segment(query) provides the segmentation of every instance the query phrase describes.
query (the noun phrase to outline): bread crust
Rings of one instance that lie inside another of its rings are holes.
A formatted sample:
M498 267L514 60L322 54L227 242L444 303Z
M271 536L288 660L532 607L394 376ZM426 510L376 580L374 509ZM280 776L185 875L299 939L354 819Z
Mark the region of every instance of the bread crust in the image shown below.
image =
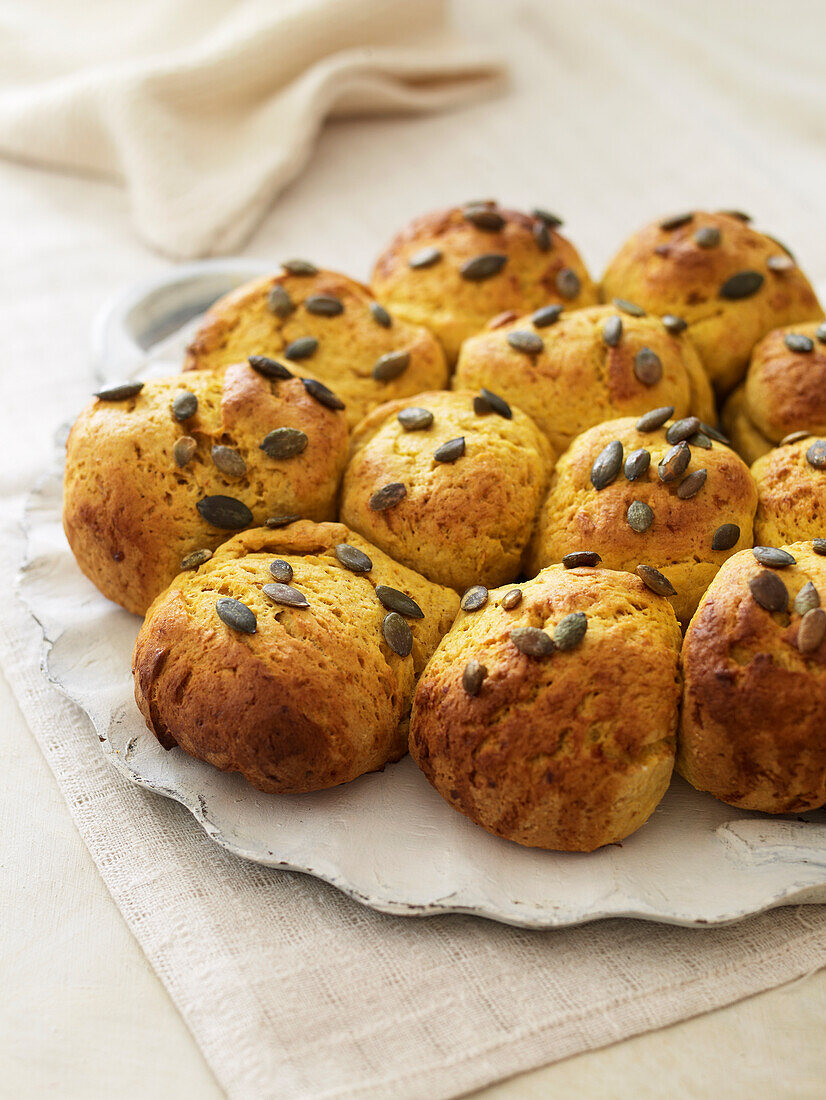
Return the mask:
M757 544L776 546L809 539L826 537L826 471L813 467L806 458L807 452L817 440L817 436L808 436L796 442L774 449L753 463L752 472L758 491L758 503L755 521L755 540Z

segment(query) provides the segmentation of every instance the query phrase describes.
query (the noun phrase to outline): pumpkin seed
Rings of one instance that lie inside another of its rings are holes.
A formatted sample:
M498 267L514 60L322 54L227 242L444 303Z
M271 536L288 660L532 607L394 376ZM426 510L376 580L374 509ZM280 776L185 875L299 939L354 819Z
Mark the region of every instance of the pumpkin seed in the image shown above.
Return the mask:
M805 615L811 609L820 606L820 599L819 594L813 582L807 581L800 590L795 598L794 607L795 612L801 616Z
M404 484L396 482L387 484L372 494L368 502L369 508L373 511L383 511L396 505L406 496L407 491Z
M584 567L597 567L601 561L601 557L597 552L591 551L577 551L568 553L563 557L562 562L564 568L568 569Z
M672 335L678 335L686 330L688 326L686 321L681 317L671 314L667 314L662 317L662 322L667 331Z
M725 445L729 445L730 441L726 435L713 426L701 421L700 426L702 432L713 440Z
M214 464L221 472L231 477L243 477L247 471L247 464L239 452L230 447L222 445L214 445L211 450L211 456Z
M623 330L623 323L621 317L615 315L608 318L602 328L602 338L606 345L610 347L616 347L620 342Z
M551 655L555 648L555 644L551 636L541 629L533 627L520 627L510 631L510 639L519 651L525 655L534 658L542 658Z
M415 600L405 593L385 585L378 585L375 590L377 598L387 610L394 611L408 618L423 619L424 613Z
M822 322L816 330L815 335L818 341L822 343L826 344L826 322Z
M740 300L754 295L761 287L764 281L763 275L753 270L744 270L732 276L721 285L719 292L719 297L730 300Z
M499 273L507 263L507 255L499 253L486 253L475 257L463 263L459 269L460 276L469 281L483 281Z
M367 554L355 547L349 544L342 543L335 546L334 551L337 560L348 569L357 573L365 573L371 571L373 566L372 560Z
M314 379L306 378L302 378L301 380L307 393L323 406L333 411L342 410L346 407L344 402L331 390L324 384Z
M548 227L544 222L537 220L532 227L532 234L535 242L540 251L545 252L550 251L552 247L552 239Z
M296 308L289 294L283 286L277 283L270 288L267 297L267 306L272 313L281 319L285 319L293 313Z
M289 563L282 559L274 559L269 566L269 570L275 581L284 584L288 584L292 581L294 573L293 569Z
M697 230L694 235L695 243L700 247L705 249L714 248L720 245L721 241L721 234L718 228L711 226L704 226Z
M288 273L294 276L310 277L318 274L319 270L315 265L308 261L300 259L294 259L282 262L282 268Z
M675 410L673 406L661 407L651 410L639 418L635 425L636 430L642 432L651 432L661 427L673 414Z
M505 226L505 219L494 209L489 206L480 204L471 204L462 209L463 217L477 228L489 231L499 231Z
M309 608L309 602L304 594L288 584L277 582L266 584L262 587L263 593L273 602L277 604L297 608Z
M679 228L691 222L694 216L693 212L689 212L671 216L659 222L659 228L668 231Z
M392 318L386 309L380 303L373 301L369 306L372 317L379 325L385 328L390 328L392 324Z
M521 589L516 588L510 590L505 594L500 602L500 606L505 610L514 610L521 602L523 597L523 593Z
M555 215L541 208L534 208L531 212L533 217L541 221L551 229L555 229L561 227L564 223L562 219Z
M598 492L614 481L622 465L623 459L623 444L618 440L613 440L605 446L593 463L590 474L590 479L594 487Z
M442 257L441 251L434 247L427 247L422 249L409 258L408 263L410 268L415 269L422 269L427 268L437 263Z
M814 349L814 343L811 338L806 335L797 333L789 333L784 338L784 345L791 351L797 353L811 353Z
M626 517L629 525L636 533L645 533L651 526L654 519L654 515L652 510L648 504L639 500L632 501L627 510Z
M778 446L784 446L792 444L808 437L810 433L805 430L798 430L789 433L780 440Z
M492 412L508 420L512 419L512 410L506 401L498 395L489 390L482 388L479 395L476 396L473 403L474 411L477 415L485 415Z
M537 355L544 349L544 343L541 337L534 332L527 330L516 330L508 334L507 339L509 346L518 351L531 355Z
M759 605L770 612L780 612L785 611L788 605L788 592L784 583L777 573L767 570L763 570L749 580L749 586L752 596Z
M225 597L217 599L215 606L217 614L224 623L232 629L242 633L255 634L257 627L257 621L254 612L244 603L234 598Z
M627 314L638 318L646 316L646 311L641 307L627 300L620 298L614 298L613 301L614 306Z
M563 312L563 306L556 304L543 307L537 310L530 316L530 320L534 327L539 328L547 327L557 322Z
M668 449L658 466L658 475L663 484L669 484L681 477L690 461L691 453L689 446L684 440Z
M634 374L641 383L647 386L654 386L662 378L662 364L658 355L648 347L644 347L635 355L634 368Z
M687 440L699 430L700 426L700 420L695 416L691 416L676 420L666 431L666 440L671 444L675 444L683 440Z
M315 337L308 336L299 338L290 342L284 350L283 355L288 359L292 361L301 360L312 356L318 350L319 342Z
M555 286L558 293L567 300L573 300L579 295L581 288L581 282L575 271L569 267L563 267L557 274L555 278Z
M705 433L698 431L688 439L690 446L695 446L704 449L712 449L712 441Z
M726 523L717 528L712 538L712 550L717 551L727 551L735 546L739 540L740 536L740 529L738 525L731 523Z
M410 353L406 351L391 351L380 356L373 367L372 376L376 381L387 381L397 378L408 368L410 361Z
M171 405L171 410L173 418L180 422L188 420L197 413L198 405L198 399L196 395L190 391L183 391L175 396Z
M769 568L780 569L796 564L796 559L788 552L779 548L764 546L755 546L752 550L753 555L759 563Z
M635 570L636 574L650 590L656 594L664 597L668 597L676 595L676 590L668 579L658 570L650 566L643 564L639 564Z
M625 461L624 468L624 474L627 480L632 481L636 480L643 476L649 468L651 459L650 453L644 449L637 449L629 454Z
M248 358L249 365L258 373L269 379L282 380L286 380L294 377L292 373L286 366L274 359L260 355L253 355Z
M796 265L794 259L789 255L772 255L767 258L766 263L769 270L778 273L786 272L793 269Z
M814 468L822 470L826 469L826 440L818 440L807 449L806 457L809 464Z
M798 629L797 644L800 653L810 653L819 648L826 635L826 611L819 607L815 607L806 612L801 621Z
M686 476L677 488L677 494L678 498L685 500L693 498L698 493L705 483L707 478L707 470L703 468L694 471L690 474Z
M249 508L241 501L225 495L218 494L204 497L195 504L202 518L215 527L226 530L239 530L251 525L253 521L253 515Z
M432 412L422 407L410 406L400 411L397 418L399 422L405 431L414 431L425 430L431 427L434 418Z
M278 514L268 518L265 522L265 526L270 529L279 529L287 526L301 519L300 515L296 514Z
M816 538L812 540L812 548L814 553L822 556L826 555L826 538Z
M173 457L178 467L185 467L195 455L197 448L197 443L195 439L189 436L182 436L176 442L173 449Z
M754 219L748 214L738 210L721 210L717 212L722 215L732 217L745 223L749 223Z
M314 315L332 317L340 315L344 310L344 303L338 298L331 295L312 295L305 299L304 305L308 312Z
M433 458L436 462L445 463L450 463L454 462L465 453L465 437L461 436L450 440L439 446L433 454Z
M464 691L470 696L474 697L478 695L483 682L487 676L488 672L487 668L477 660L471 659L466 665L463 672L462 681Z
M413 640L412 632L408 624L399 613L392 611L385 616L382 625L382 630L384 638L391 650L401 657L407 657L412 650Z
M195 550L184 556L180 563L180 567L182 571L187 571L196 569L213 557L213 551L205 548Z
M562 651L571 650L581 643L586 633L588 624L587 617L584 612L578 611L567 615L557 624L553 634L553 641L556 648Z
M460 608L466 612L474 612L480 609L487 603L489 594L487 588L481 585L474 585L465 591L460 601Z
M263 450L268 456L274 459L286 459L297 456L305 450L309 442L307 434L297 429L285 427L275 429L268 433L259 445L259 449Z
M127 382L106 387L94 394L99 400L108 401L115 401L124 400L138 395L143 388L144 382Z

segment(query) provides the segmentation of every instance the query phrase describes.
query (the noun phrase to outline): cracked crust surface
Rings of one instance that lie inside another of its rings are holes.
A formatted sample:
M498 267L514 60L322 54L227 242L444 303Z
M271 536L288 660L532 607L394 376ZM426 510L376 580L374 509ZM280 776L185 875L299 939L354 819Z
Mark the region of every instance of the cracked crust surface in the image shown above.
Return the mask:
M694 347L686 336L671 336L657 317L634 318L609 305L566 312L554 325L536 328L527 315L483 332L463 343L453 381L454 388L487 387L530 415L545 434L557 452L563 451L577 434L598 423L621 416L639 415L653 407L674 405L676 417L694 414L707 423L717 423L712 388ZM655 352L662 364L662 378L653 386L644 385L634 374L635 356L645 347ZM537 334L545 344L540 354L528 355L509 346L508 335L521 330ZM609 347L601 335L607 319L617 316L622 320L622 336L617 347Z
M826 639L813 652L801 655L796 646L801 617L796 612L770 613L755 602L747 583L763 569L750 552L743 551L725 563L702 600L686 634L681 657L685 686L677 762L678 771L694 786L733 806L771 813L788 813L816 808L826 804L826 740L823 735L826 712ZM797 564L777 572L788 589L791 609L796 595L807 581L812 581L826 605L826 558L813 553L810 542L800 542L782 547L795 557Z
M758 503L755 521L755 540L758 545L776 546L813 538L826 538L826 471L815 468L807 461L806 453L819 437L809 436L794 443L774 449L753 463L752 472L758 491Z
M724 395L743 378L752 348L766 333L779 326L819 319L824 315L810 282L797 266L775 272L766 265L770 256L788 257L784 248L768 236L757 231L741 219L726 213L695 212L689 222L674 229L662 229L658 220L642 228L627 241L608 265L600 287L604 301L623 297L656 314L676 313L688 322L688 332L717 391ZM753 295L735 301L721 297L719 291L725 281L747 269L763 275L763 283ZM716 247L704 248L695 243L694 234L700 229L718 229L721 243Z
M481 612L460 613L418 682L411 719L410 752L430 782L453 807L492 833L528 846L584 852L623 839L645 822L667 790L672 770L680 688L678 665L680 630L668 601L651 593L636 576L599 569L566 570L555 565L521 586L523 597L516 609L507 612L499 604L508 587L493 592ZM518 651L508 635L517 627L533 626L550 631L567 613L584 612L589 623L583 641L574 649L535 660ZM488 673L477 696L468 696L462 685L463 670L470 659L481 661Z
M433 580L462 591L473 584L497 585L517 576L525 547L554 462L549 442L525 413L516 408L510 421L496 414L478 415L473 410L474 393L439 391L417 395L411 402L397 401L376 409L354 433L342 490L341 519L395 558ZM423 431L404 431L396 416L408 404L424 407L433 412L433 426ZM372 511L368 501L379 488L396 481L405 484L406 494L399 503L383 511ZM453 463L436 462L432 455L441 444L463 435L466 452Z
M748 468L730 448L713 441L710 450L691 446L691 459L681 479L664 485L657 474L657 466L670 447L665 434L670 421L653 432L639 432L632 417L603 423L578 436L556 464L528 555L529 572L535 572L576 550L598 551L606 568L633 571L639 563L650 565L664 574L677 591L670 599L679 620L687 622L722 563L739 549L751 546L758 492ZM594 460L613 439L621 441L625 458L634 450L647 449L652 457L647 473L635 481L627 481L622 468L612 483L598 492L589 479ZM648 530L640 534L627 523L627 509L633 501L641 501L651 508L654 519ZM740 527L738 543L727 551L712 550L712 538L717 528L727 522ZM683 500L676 495L679 482L698 469L707 469L707 479L696 496Z
M311 791L338 785L401 757L406 751L407 722L415 681L459 607L456 593L431 583L397 563L341 524L301 522L281 530L253 529L233 537L199 570L179 575L152 605L137 640L133 658L136 700L147 724L166 748L178 744L185 752L222 770L240 772L257 790L285 793ZM386 611L374 593L378 584L389 585L413 597L425 614L422 620L407 620L414 637L411 655L401 658L388 647L381 630ZM268 565L279 557L295 570L291 584L307 596L310 606L302 610L272 603L261 589L273 580ZM255 634L232 631L218 616L214 604L223 596L243 601L258 617ZM333 548L344 541L367 553L374 565L368 574L355 574L338 562Z

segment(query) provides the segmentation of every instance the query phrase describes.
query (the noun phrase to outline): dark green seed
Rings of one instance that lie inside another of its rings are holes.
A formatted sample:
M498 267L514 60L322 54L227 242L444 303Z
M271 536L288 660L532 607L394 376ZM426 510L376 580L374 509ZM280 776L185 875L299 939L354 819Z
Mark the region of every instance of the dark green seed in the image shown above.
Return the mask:
M818 440L807 449L806 457L809 464L814 468L821 470L826 469L826 441L822 440Z
M779 548L764 546L754 546L752 552L755 558L758 562L768 568L779 569L785 568L796 564L796 559L788 552Z
M325 295L314 295L309 297L305 300L304 304L307 311L314 315L332 317L340 315L344 310L344 306L341 300L335 296Z
M416 269L420 269L427 268L437 263L442 257L442 252L434 247L427 247L414 254L408 261L409 267Z
M307 393L323 406L333 411L344 410L345 404L335 393L322 383L314 379L302 378L301 380Z
M410 361L410 353L406 351L394 351L383 354L376 362L371 373L375 381L387 381L397 378L408 368Z
M531 213L534 218L540 220L551 229L555 229L560 227L564 224L562 219L555 215L541 208L534 208Z
M402 616L395 611L391 611L384 618L382 628L384 638L391 650L401 657L407 657L412 650L413 640L412 632L408 624Z
M518 351L531 355L537 355L544 349L544 343L541 337L534 332L527 330L517 330L509 333L507 337L507 342L509 346Z
M406 495L407 491L404 483L389 483L373 493L368 502L369 508L373 511L383 511L398 504Z
M459 269L460 277L470 281L483 281L499 273L507 263L507 255L499 253L486 253L473 258L463 263Z
M694 471L685 478L680 484L677 489L677 494L678 498L685 500L693 498L698 493L705 483L707 478L707 470L703 468Z
M723 433L716 428L706 423L701 421L700 426L702 432L713 440L725 445L729 445L730 441Z
M494 209L489 206L480 204L472 204L465 207L462 212L465 219L478 228L489 231L497 231L503 229L506 220Z
M643 476L649 468L651 457L649 452L644 449L637 449L629 454L625 461L624 468L624 474L627 480L632 481L636 480Z
M664 230L669 231L679 228L689 223L693 220L694 214L690 212L671 216L659 222L659 227Z
M658 476L663 483L668 484L673 482L682 476L691 458L690 448L685 441L681 441L668 450L658 465Z
M386 309L379 302L372 302L369 307L373 319L381 326L385 328L390 328L392 324L392 318Z
M474 612L480 609L487 603L489 594L487 588L481 585L474 585L465 591L460 602L460 608L466 612Z
M617 476L621 468L623 460L623 444L618 440L613 440L603 448L593 464L590 473L590 479L595 489L599 491L608 486Z
M296 514L279 514L268 518L265 522L265 526L270 529L279 529L287 526L301 519L300 515Z
M483 415L487 413L494 413L508 420L512 419L512 411L508 403L498 395L485 388L482 388L479 395L474 400L474 411L479 415Z
M423 619L424 613L417 603L407 594L386 585L378 585L375 590L377 598L387 610L396 612L408 618Z
M803 334L791 333L784 336L784 343L787 348L793 352L800 353L811 353L814 349L814 343L811 338Z
M689 444L693 447L695 446L704 449L712 449L712 440L704 433L698 431L688 439Z
M799 430L789 433L783 437L777 446L784 446L792 444L808 437L810 433L805 430Z
M523 593L521 589L516 588L508 591L499 603L504 610L514 610L521 602L523 597Z
M110 386L98 391L94 395L99 399L105 401L115 401L124 400L138 395L143 388L144 382L129 382Z
M822 343L826 344L826 322L822 322L816 330L815 335L818 341Z
M401 410L398 415L397 419L405 431L416 431L429 429L433 422L434 417L432 412L424 408L412 406Z
M563 267L557 274L555 278L555 286L558 293L567 300L572 300L576 298L580 292L581 288L581 282L575 271L569 267Z
M196 395L190 391L184 391L176 395L172 402L171 409L172 415L174 419L180 422L188 420L197 413L198 405L198 399Z
M552 249L552 239L548 227L544 222L538 220L533 224L532 231L533 237L536 244L540 251L546 252Z
M304 594L287 584L278 582L264 585L261 590L272 602L281 605L298 608L309 608L309 602Z
M644 347L635 355L634 368L634 374L641 383L647 386L655 385L662 378L662 364L659 356L648 347Z
M248 358L249 365L258 373L269 379L282 380L286 380L294 377L292 373L286 366L274 359L260 355L253 355Z
M305 432L293 428L283 427L270 431L260 444L259 449L263 450L268 456L274 459L287 459L296 456L304 451L308 444L308 438Z
M683 440L687 440L699 430L700 426L700 420L696 417L692 416L679 419L669 426L666 432L666 439L671 444L675 444Z
M712 550L717 551L727 551L735 546L740 537L740 529L738 525L730 523L726 523L718 527L714 533L712 540Z
M587 617L584 612L579 611L568 614L557 624L553 634L553 641L557 649L561 651L571 650L581 643L587 630Z
M801 616L805 615L811 609L820 606L820 599L819 594L813 582L807 581L800 590L797 595L794 602L794 611Z
M593 551L578 551L566 554L562 560L563 567L567 569L585 567L589 567L593 568L598 566L602 559L598 553Z
M294 276L314 276L318 274L319 270L315 265L308 261L299 259L293 259L282 263L283 269L288 273Z
M743 222L748 223L752 221L752 217L746 213L738 210L721 210L717 213L734 218Z
M269 571L276 582L284 584L288 584L292 581L294 573L293 569L289 563L282 559L274 559L269 566Z
M816 538L812 540L812 548L814 553L822 556L826 556L826 538Z
M788 255L773 255L768 257L766 262L768 269L776 273L782 273L793 269L796 265L792 256Z
M444 443L436 449L433 454L433 459L438 462L443 463L452 463L465 454L465 437L457 437Z
M181 560L180 567L182 571L187 571L196 569L213 557L213 551L205 548L195 550L188 554Z
M185 467L195 455L197 448L197 443L195 439L189 436L182 436L176 442L173 449L173 457L178 467Z
M793 260L795 259L793 252L786 244L777 238L767 233L763 232L763 235L777 245L787 256ZM767 263L771 266L770 260L777 258L778 257L770 257Z
M799 625L797 639L797 647L800 653L809 653L819 648L826 635L826 612L819 606L806 612Z
M777 574L768 570L763 570L749 580L749 586L752 596L759 605L770 612L781 612L786 610L788 606L788 592L784 583Z
M543 658L551 655L555 648L555 644L551 636L541 629L533 627L514 628L510 633L510 639L519 651L525 655L534 658Z
M294 312L295 306L285 288L279 284L275 283L270 289L267 295L267 305L269 309L273 314L281 319L285 319Z
M367 554L355 547L349 544L342 543L337 545L333 550L338 561L348 569L357 573L365 573L371 571L373 566L372 561Z
M668 579L658 570L650 566L643 564L639 564L635 570L636 574L651 591L660 596L667 597L677 595L676 590Z
M761 287L764 281L763 275L753 270L744 270L734 275L724 282L719 291L719 297L730 300L740 300L754 295Z
M648 504L642 501L635 500L628 506L626 517L629 525L636 533L645 533L651 526L654 519L654 515L652 510Z
M530 316L530 320L534 327L539 328L547 327L557 322L563 312L563 306L556 304L543 307L537 310Z
M311 356L318 350L319 342L315 337L308 336L299 338L289 343L283 352L284 356L288 359L292 361L302 360Z
M613 301L614 306L627 314L638 318L646 316L646 311L641 307L627 300L620 298L614 298Z
M211 456L214 464L221 472L231 477L243 477L247 471L247 464L239 452L227 446L216 445L211 448Z
M644 432L650 432L658 429L672 416L675 410L673 406L661 407L651 410L639 418L635 426L637 431Z
M710 226L704 226L697 230L694 235L694 239L697 245L702 248L714 248L720 245L721 241L721 234L718 228Z
M478 660L472 659L466 664L462 678L463 688L467 695L474 697L477 696L488 673L486 666L482 665Z
M672 335L678 335L685 331L688 326L686 321L682 318L676 315L668 314L662 317L662 322L667 331Z
M218 616L228 626L236 631L251 634L255 633L257 628L257 621L254 612L244 603L234 598L224 597L217 600L215 605Z
M217 528L227 530L239 530L251 525L253 521L253 515L249 508L241 501L225 495L211 495L203 498L197 502L196 507L203 519Z
M621 339L623 330L623 324L622 319L618 316L612 316L606 320L602 330L602 338L606 345L610 347L616 347L619 343Z

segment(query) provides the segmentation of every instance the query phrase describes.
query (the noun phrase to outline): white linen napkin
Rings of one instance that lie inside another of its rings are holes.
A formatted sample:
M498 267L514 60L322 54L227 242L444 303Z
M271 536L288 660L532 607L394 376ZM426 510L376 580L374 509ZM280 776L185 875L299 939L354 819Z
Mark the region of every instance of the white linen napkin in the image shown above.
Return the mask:
M445 0L162 0L114 6L107 0L87 0L81 5L29 0L0 9L0 153L42 166L99 174L124 181L138 233L153 247L176 259L209 255L239 248L260 222L277 193L296 177L308 160L324 119L331 116L434 111L458 105L494 88L503 71L491 56L462 42L447 24Z

